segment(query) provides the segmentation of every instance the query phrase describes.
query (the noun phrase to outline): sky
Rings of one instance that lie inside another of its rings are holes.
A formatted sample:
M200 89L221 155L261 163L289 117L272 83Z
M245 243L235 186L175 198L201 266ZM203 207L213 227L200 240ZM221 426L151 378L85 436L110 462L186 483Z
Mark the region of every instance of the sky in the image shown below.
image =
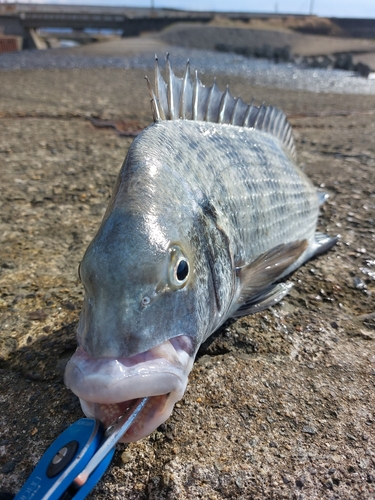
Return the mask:
M342 17L375 18L375 0L228 0L153 0L155 7L163 7L196 10L211 11L268 12L275 12L276 8L279 13L309 14L311 7L313 14L329 17ZM152 0L68 0L64 1L60 0L31 0L33 1L22 0L26 3L50 3L88 5L102 5L125 6L150 7ZM6 0L0 0L1 3Z

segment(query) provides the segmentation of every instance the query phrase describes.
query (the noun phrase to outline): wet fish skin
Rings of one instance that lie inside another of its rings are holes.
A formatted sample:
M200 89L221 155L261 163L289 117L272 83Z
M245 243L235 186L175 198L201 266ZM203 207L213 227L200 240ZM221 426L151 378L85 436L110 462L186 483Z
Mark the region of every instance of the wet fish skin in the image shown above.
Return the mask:
M65 382L81 398L86 414L109 420L109 412L120 412L127 393L139 397L169 394L163 401L150 406L150 420L143 430L136 430L124 437L125 441L135 440L149 432L168 417L175 401L182 396L195 355L201 343L227 319L257 311L278 301L288 292L290 286L274 283L295 269L312 256L329 248L336 240L315 233L320 201L315 188L294 162L294 148L288 135L289 129L270 122L266 110L263 114L263 126L256 127L257 111L251 128L225 123L216 123L199 120L159 120L141 133L132 144L119 175L110 204L97 234L87 249L79 270L85 289L85 301L78 328L79 349L67 367ZM177 280L177 264L182 261L188 266L187 278ZM142 381L142 393L133 393L137 377ZM230 102L231 116L235 105L227 95L220 99ZM225 117L225 107L215 114ZM118 391L113 388L118 382L121 386ZM272 127L277 134L268 132Z
M303 239L311 240L314 236L319 204L315 189L302 172L297 169L273 137L254 130L201 122L166 121L152 125L135 140L122 170L113 201L101 228L86 253L81 265L81 275L89 296L94 299L95 307L86 306L85 330L80 330L80 344L93 356L132 356L177 335L183 334L192 337L197 348L228 316L238 287L235 270L281 243ZM192 283L177 292L167 288L166 269L168 262L168 249L177 243L189 258L194 274ZM142 308L141 301L144 296L150 297L151 303Z

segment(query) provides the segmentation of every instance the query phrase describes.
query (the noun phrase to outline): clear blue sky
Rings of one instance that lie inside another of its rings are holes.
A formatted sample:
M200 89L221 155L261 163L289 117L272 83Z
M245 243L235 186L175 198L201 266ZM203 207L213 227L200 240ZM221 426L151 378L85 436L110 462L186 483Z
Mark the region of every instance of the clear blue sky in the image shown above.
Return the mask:
M155 7L164 7L197 10L231 11L254 12L275 12L275 5L279 13L309 14L311 2L313 6L313 13L321 16L334 17L346 17L375 18L375 0L154 0ZM152 0L68 0L64 1L58 0L32 0L26 3L64 3L74 4L128 6L149 7Z

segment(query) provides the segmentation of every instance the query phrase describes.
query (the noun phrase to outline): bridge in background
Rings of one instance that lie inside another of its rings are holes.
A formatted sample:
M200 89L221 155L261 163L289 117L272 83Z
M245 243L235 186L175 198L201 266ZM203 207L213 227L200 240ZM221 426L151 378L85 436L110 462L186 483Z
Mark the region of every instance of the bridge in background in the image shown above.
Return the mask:
M124 36L134 36L143 31L155 31L163 29L167 25L177 22L208 22L218 13L214 12L188 11L174 9L101 6L89 6L49 4L4 3L0 3L0 26L3 26L5 34L21 34L24 30L46 28L69 28L73 30L96 29L101 29L121 31ZM288 17L284 14L240 13L225 12L219 15L232 19L240 19L245 21L253 18ZM18 33L13 32L18 28Z
M124 36L135 36L144 31L158 31L175 22L207 22L212 19L213 13L192 12L167 9L97 6L87 6L44 4L0 3L0 31L2 29L4 35L14 35L27 38L31 31L49 28L65 29L69 28L76 31L82 31L87 29L102 30L112 30L120 33Z
M98 6L89 6L50 4L0 3L0 34L17 36L23 38L23 48L41 48L42 40L38 39L37 30L51 28L60 29L65 29L69 28L74 31L83 31L88 29L99 30L111 30L125 36L136 36L143 32L159 31L167 26L177 22L198 22L203 23L211 21L217 13L213 12L185 11L176 9ZM281 14L219 13L227 18L246 20L256 17L265 18L286 16Z
M112 30L125 36L138 36L141 32L152 31L159 31L171 24L178 22L209 22L218 13L212 12L184 11L175 9L98 6L89 6L49 4L0 3L0 34L22 37L24 47L38 47L38 41L37 30L49 28L65 29L69 28L75 31L83 31L88 29L101 30ZM346 19L334 18L333 21L345 30L349 36L368 38L375 38L375 19ZM232 19L239 19L244 21L255 18L267 19L273 17L284 18L290 16L286 14L246 13L224 12L219 15Z

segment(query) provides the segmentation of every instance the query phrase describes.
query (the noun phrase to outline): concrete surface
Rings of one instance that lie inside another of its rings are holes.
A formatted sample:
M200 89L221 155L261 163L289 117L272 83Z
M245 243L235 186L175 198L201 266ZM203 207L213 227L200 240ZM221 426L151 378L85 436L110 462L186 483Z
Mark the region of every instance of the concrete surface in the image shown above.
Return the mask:
M150 436L127 447L120 444L111 468L89 498L94 499L320 499L373 499L375 495L375 332L374 309L375 277L375 167L374 122L375 96L318 94L252 87L243 79L218 77L221 89L228 82L233 93L250 102L252 96L285 109L294 128L299 158L313 182L331 195L323 207L318 229L333 235L340 233L340 243L330 252L310 262L290 278L296 284L290 295L274 308L227 325L211 342L201 348L186 393L169 420ZM50 442L70 424L82 416L77 398L64 387L62 376L65 364L75 349L75 330L83 296L77 273L78 264L104 213L118 171L131 141L117 136L111 129L95 129L87 119L92 116L129 121L143 127L152 120L142 71L112 69L11 71L1 73L0 124L0 246L0 354L0 489L16 493Z

